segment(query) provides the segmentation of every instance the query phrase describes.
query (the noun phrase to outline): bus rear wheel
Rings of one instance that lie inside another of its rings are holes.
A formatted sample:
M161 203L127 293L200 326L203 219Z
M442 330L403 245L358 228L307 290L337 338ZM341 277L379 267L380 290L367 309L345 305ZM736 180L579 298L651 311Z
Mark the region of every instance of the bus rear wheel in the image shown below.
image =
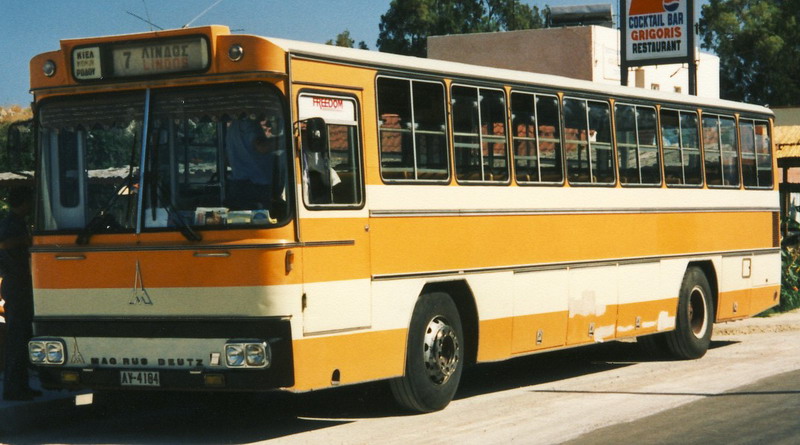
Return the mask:
M712 292L705 273L699 267L690 267L687 271L681 286L676 317L676 329L666 334L666 346L673 357L680 359L696 359L702 357L709 348L713 328L714 314L714 308L712 302Z
M463 330L458 310L449 295L442 293L423 294L417 302L413 311L408 333L405 375L389 382L395 400L404 408L416 412L430 412L440 410L447 406L452 399L458 387L464 364Z

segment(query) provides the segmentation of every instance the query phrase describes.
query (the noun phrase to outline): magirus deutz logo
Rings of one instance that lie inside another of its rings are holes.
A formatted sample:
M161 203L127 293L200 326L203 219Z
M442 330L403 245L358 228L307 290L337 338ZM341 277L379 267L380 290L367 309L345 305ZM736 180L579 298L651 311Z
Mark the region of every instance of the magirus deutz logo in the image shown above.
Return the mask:
M132 294L128 304L132 305L153 305L153 302L148 293L144 285L139 261L137 260L136 264L134 281L132 290Z

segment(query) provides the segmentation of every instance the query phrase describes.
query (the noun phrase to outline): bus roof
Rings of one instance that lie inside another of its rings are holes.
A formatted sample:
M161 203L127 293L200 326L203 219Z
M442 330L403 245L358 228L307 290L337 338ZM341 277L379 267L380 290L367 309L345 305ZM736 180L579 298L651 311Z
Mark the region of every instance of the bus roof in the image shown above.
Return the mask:
M495 81L529 84L539 86L635 99L658 100L676 104L699 105L772 115L772 111L762 106L718 99L614 85L600 84L589 81L569 78L560 76L473 65L455 62L399 55L381 52L275 38L266 39L291 54L334 60L356 64L380 66L390 69L431 73L447 76L465 77Z

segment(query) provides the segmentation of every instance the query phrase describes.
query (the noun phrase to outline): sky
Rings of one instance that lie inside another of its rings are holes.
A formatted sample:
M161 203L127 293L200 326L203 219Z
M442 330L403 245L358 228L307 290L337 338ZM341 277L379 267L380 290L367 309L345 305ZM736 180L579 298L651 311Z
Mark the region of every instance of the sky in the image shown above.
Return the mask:
M33 97L29 93L29 61L35 54L59 49L59 40L64 39L143 32L150 31L152 26L128 13L133 13L165 29L181 27L194 19L218 0L0 0L0 29L4 30L0 42L0 106L17 105L29 105ZM355 42L364 41L370 49L375 49L379 31L380 16L387 12L391 0L301 0L289 1L267 0L223 0L205 14L193 21L192 26L216 24L229 26L234 32L322 43L334 38L347 28ZM602 3L610 0L522 0L526 4L539 7Z

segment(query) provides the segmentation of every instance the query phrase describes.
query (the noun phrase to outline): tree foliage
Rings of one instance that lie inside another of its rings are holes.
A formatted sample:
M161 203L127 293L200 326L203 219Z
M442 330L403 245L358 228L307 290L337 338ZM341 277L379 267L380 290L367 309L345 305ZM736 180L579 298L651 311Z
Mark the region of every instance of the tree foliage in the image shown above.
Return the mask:
M545 21L537 6L531 7L522 3L518 0L392 0L386 14L382 15L379 27L380 31L377 46L380 51L425 57L428 36L454 34L518 30L543 27Z
M800 105L800 83L796 74L800 69L800 3L795 0L710 0L702 9L700 28L703 48L713 50L720 58L720 86L721 96L727 99L771 105Z
M351 36L349 30L345 29L345 30L337 35L335 39L328 40L326 43L328 45L351 48L355 47L355 40ZM359 49L368 49L367 44L363 41L359 41L358 46Z
M24 108L17 105L13 105L8 107L0 107L0 172L7 172L13 170L8 158L7 143L8 130L11 125L16 122L31 119L32 113L31 108ZM32 136L29 131L23 133L24 139L20 142L28 144L32 143ZM30 161L32 161L32 147L26 148L26 158L31 158ZM25 164L32 164L32 162L28 162Z

